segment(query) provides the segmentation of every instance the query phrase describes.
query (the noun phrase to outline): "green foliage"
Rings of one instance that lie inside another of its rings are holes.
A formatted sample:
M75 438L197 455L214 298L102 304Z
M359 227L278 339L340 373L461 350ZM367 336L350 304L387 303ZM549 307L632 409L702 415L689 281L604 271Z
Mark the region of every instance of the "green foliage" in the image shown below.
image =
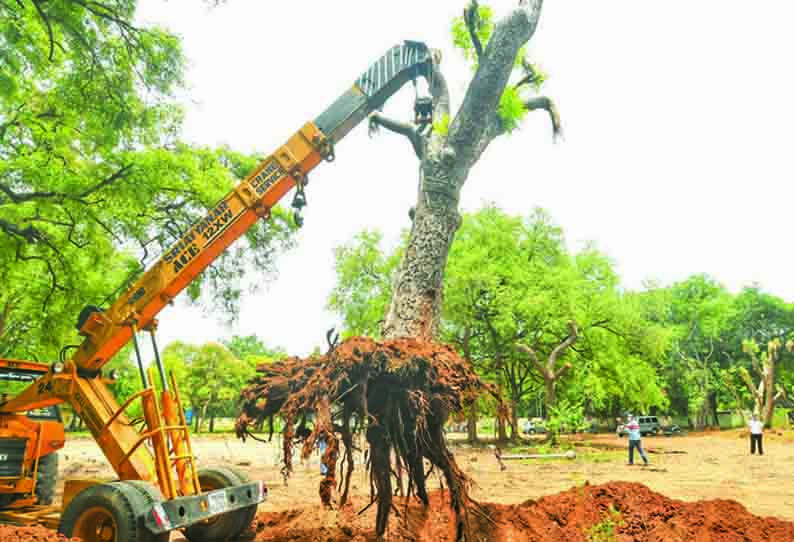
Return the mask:
M352 241L334 249L337 282L328 299L327 308L342 316L344 327L344 336L363 335L378 337L380 333L380 323L385 314L391 295L391 281L402 254L402 250L398 249L387 255L381 250L382 234L376 231L363 231L355 236Z
M546 428L550 436L551 442L556 442L559 434L562 432L577 432L586 428L584 413L584 405L582 401L575 403L571 402L566 399L562 399L552 408L546 424Z
M456 17L453 21L451 32L454 46L462 51L464 58L472 62L474 69L476 70L478 62L476 51L467 26L463 17ZM494 16L493 9L486 5L478 5L478 13L477 17L478 21L476 33L484 50L489 40L494 28Z
M448 113L445 113L442 117L433 121L433 131L442 136L448 135L450 118Z
M519 91L514 87L507 87L502 95L499 105L498 112L504 128L507 133L510 133L516 129L521 121L526 116L527 111L519 94Z
M173 372L178 384L184 402L192 407L197 418L196 425L199 430L208 419L211 425L214 418L222 416L234 416L238 413L236 407L239 394L245 383L255 375L255 362L251 360L241 360L234 356L231 351L222 344L212 343L197 346L177 341L168 345L163 351L163 360L168 370Z
M286 351L280 347L275 349L268 348L256 335L243 336L235 335L230 339L222 343L237 359L247 361L255 364L271 362L287 356Z
M184 61L178 37L162 29L134 27L135 1L98 4L75 2L22 2L0 5L0 218L0 356L54 359L63 344L78 341L74 329L75 316L86 303L106 306L136 276L229 190L236 180L249 172L257 160L225 148L212 149L185 144L179 140L183 112L173 97L183 82ZM259 224L190 286L191 296L196 300L203 291L213 293L203 298L228 315L234 314L244 271L254 269L272 274L274 255L291 244L292 226L280 209L272 225Z
M625 523L620 512L611 505L600 522L596 523L587 530L587 537L588 542L617 542L617 529L625 525Z

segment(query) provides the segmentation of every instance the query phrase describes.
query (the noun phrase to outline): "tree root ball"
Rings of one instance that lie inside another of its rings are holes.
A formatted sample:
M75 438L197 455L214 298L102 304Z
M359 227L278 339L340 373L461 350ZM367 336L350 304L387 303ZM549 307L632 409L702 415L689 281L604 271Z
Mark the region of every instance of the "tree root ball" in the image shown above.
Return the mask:
M320 489L321 499L326 506L332 506L331 491L336 485L337 459L340 451L344 454L338 466L343 476L338 486L340 507L346 503L353 466L353 433L365 433L369 446L368 466L372 490L372 503L377 503L376 533L381 536L385 532L392 503L392 477L403 489L403 474L407 477L407 498L414 494L425 506L429 502L426 484L427 477L436 468L444 477L455 516L458 537L464 539L468 524L467 507L475 505L469 496L469 480L458 466L445 441L443 428L450 414L459 413L485 392L502 404L495 389L481 380L470 365L448 346L406 338L379 342L365 337L352 337L323 355L304 359L295 357L257 367L258 374L241 393L243 408L236 424L237 435L244 439L252 434L248 430L270 420L271 436L274 416L283 418L284 477L292 471L291 457L294 445L302 442L302 458L308 457L321 437L328 445L322 459L329 469ZM432 467L427 471L425 461Z

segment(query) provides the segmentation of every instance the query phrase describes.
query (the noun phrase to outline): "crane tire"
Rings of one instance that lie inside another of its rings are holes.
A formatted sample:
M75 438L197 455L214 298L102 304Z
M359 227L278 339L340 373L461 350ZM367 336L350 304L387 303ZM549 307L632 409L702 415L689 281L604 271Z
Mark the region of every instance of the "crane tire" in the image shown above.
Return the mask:
M124 481L89 486L78 493L65 509L61 517L58 532L64 536L80 538L84 542L101 542L105 540L116 542L159 542L163 540L162 535L154 535L143 525L143 516L150 506L144 493L137 487Z
M246 530L253 521L256 515L258 509L258 505L253 505L244 509L246 512L246 517L243 524L242 532ZM251 480L249 476L238 469L233 467L224 467L233 473L238 479L237 485L248 484Z
M39 458L36 480L36 484L34 492L39 505L51 505L54 500L57 481L58 469L58 455L56 451Z
M250 513L247 508L232 511L189 526L184 531L185 537L191 542L222 542L234 538L247 528L250 523L249 517ZM198 473L199 483L203 492L213 491L239 485L238 475L224 467L213 467L209 468L199 469Z

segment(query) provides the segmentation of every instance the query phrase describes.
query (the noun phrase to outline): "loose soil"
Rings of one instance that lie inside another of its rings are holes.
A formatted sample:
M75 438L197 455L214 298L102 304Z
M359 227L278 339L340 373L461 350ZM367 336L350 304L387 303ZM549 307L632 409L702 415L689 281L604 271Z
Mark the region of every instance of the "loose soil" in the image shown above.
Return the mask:
M473 481L472 497L486 505L486 512L497 521L515 520L507 511L518 508L517 516L530 519L560 530L560 542L568 540L569 515L579 513L586 521L599 521L584 514L586 500L577 503L577 491L589 480L590 500L602 514L611 498L622 511L626 525L619 540L679 541L790 540L790 534L778 534L773 530L777 524L794 533L794 519L794 486L788 482L794 477L794 446L791 440L774 434L764 435L765 456L750 456L748 438L735 430L718 433L693 434L683 437L642 439L646 448L665 452L682 451L686 454L649 454L653 469L626 466L625 440L609 435L586 436L577 446L578 456L574 461L506 461L507 471L501 471L491 449L466 446L460 439L462 435L447 435L458 462ZM375 505L359 516L355 514L369 503L369 484L365 468L358 468L351 483L351 504L343 510L323 511L316 491L321 478L317 453L302 462L296 457L295 470L285 486L281 473L283 447L277 435L270 444L254 442L240 443L233 435L193 436L193 449L201 466L228 464L235 466L253 478L266 480L271 490L267 502L261 505L255 532L250 532L246 541L279 542L289 533L297 540L373 542ZM112 471L92 439L71 437L61 455L60 477L112 477ZM431 533L440 542L447 540L431 531L436 520L442 533L448 521L435 480L426 520L420 506L409 506L409 524L417 528L401 538L395 538L407 528L393 511L389 523L389 540L430 540ZM39 528L34 534L51 538L17 537L20 542L55 541L54 533ZM0 527L0 540L14 542L18 527ZM547 540L528 535L519 530L512 540ZM683 535L682 528L709 528L709 530ZM486 521L494 531L494 525L472 512L471 522ZM402 516L404 503L395 498L395 507ZM747 510L758 517L774 516L779 519L750 518ZM586 540L580 534L571 534L570 540ZM364 456L357 452L354 459L360 466ZM653 507L637 507L637 501L651 503ZM626 487L641 488L638 483L648 487L627 492ZM302 533L316 538L299 538ZM588 447L596 451L588 457ZM525 502L535 498L534 506Z
M40 526L26 527L21 527L6 525L0 525L0 541L5 542L67 542L67 538L57 534L53 531ZM70 539L74 542L79 542L79 539Z
M556 495L513 505L482 503L479 508L472 507L468 515L470 540L480 542L532 541L537 542L585 542L589 540L589 530L595 525L612 517L610 510L616 510L620 515L615 538L616 542L731 542L794 541L794 523L772 518L762 518L752 515L740 504L731 500L719 500L688 503L667 498L638 483L613 482L596 486L586 484ZM258 542L375 542L372 512L359 515L356 506L364 503L355 503L338 512L324 510L319 505L302 509L260 514L243 540ZM395 501L400 517L392 519L387 538L388 542L454 542L454 522L446 492L433 492L428 509L416 502Z

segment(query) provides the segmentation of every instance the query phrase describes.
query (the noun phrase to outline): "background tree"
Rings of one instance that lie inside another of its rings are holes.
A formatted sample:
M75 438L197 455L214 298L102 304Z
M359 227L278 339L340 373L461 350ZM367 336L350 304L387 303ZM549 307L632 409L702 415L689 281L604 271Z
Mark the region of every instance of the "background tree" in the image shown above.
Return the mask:
M184 62L178 37L162 29L134 25L135 2L52 2L23 0L0 3L0 246L0 356L54 358L62 344L75 341L75 317L84 304L106 305L169 245L255 165L255 158L223 148L213 149L187 145L179 139L183 113L173 96L183 83ZM201 275L188 291L196 300L207 283L214 302L224 314L234 314L245 270L273 271L273 254L290 245L292 227L280 210L271 224L254 226L240 243Z
M784 390L779 386L775 386L775 369L781 347L781 341L776 338L768 342L767 350L758 357L759 347L753 340L743 342L743 351L750 357L753 368L759 376L759 383L755 385L749 373L744 367L739 368L740 374L748 389L755 404L754 411L761 419L766 427L772 427L774 405L777 400L785 396ZM789 350L794 344L789 342Z
M379 338L387 305L392 294L392 284L394 272L402 254L401 248L389 251L382 248L382 233L365 230L354 236L351 241L334 249L336 284L327 301L326 307L342 317L344 337L358 335Z
M234 356L230 350L220 343L209 343L199 346L177 341L168 345L163 351L163 360L168 370L173 372L180 385L180 392L194 410L194 431L199 432L208 421L209 431L213 432L215 428L215 418L222 416L233 416L237 414L236 405L240 390L255 374L255 363L251 361L243 361Z
M491 142L500 135L513 131L527 111L542 109L551 115L555 132L560 128L552 102L547 97L525 97L524 92L542 83L543 76L525 59L522 49L535 32L542 6L542 0L527 0L496 23L491 10L472 1L466 6L463 19L457 21L454 28L454 42L474 64L475 72L459 110L453 114L450 110L449 92L436 56L436 68L430 87L435 122L432 128L398 122L375 112L371 117L371 127L381 126L408 137L420 161L419 195L406 249L395 278L395 284L383 327L383 337L411 336L433 338L438 335L442 306L443 278L449 250L460 223L458 204L460 192L471 170Z
M284 349L280 347L273 349L267 347L261 339L255 335L249 335L245 336L233 335L229 340L223 341L223 345L239 360L245 361L249 363L262 363L268 361L272 361L282 357L286 357L286 353Z

